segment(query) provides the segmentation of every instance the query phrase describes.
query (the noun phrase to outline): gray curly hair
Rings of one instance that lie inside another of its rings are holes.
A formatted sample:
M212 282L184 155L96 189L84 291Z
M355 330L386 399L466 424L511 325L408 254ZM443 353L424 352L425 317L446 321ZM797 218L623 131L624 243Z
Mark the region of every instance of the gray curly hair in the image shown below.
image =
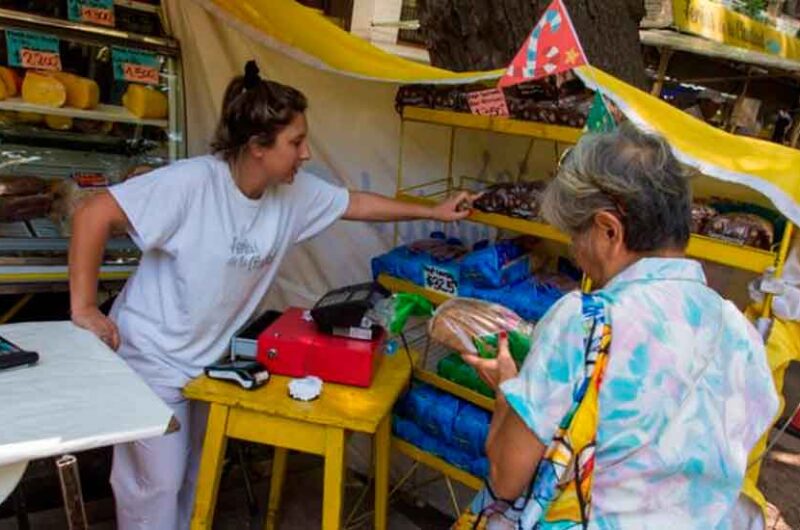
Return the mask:
M642 132L629 123L625 123L611 133L585 135L571 151L565 154L557 174L545 190L542 202L542 214L546 221L572 236L578 235L590 227L596 213L603 211L616 212L625 228L624 241L629 250L643 252L664 249L684 249L688 243L691 223L691 190L689 184L690 174L678 161L667 143L662 137Z

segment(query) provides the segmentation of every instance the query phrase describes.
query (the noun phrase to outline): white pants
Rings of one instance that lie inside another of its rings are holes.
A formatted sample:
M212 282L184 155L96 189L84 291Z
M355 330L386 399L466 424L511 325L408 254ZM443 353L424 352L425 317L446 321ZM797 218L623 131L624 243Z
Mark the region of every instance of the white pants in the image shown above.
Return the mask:
M189 530L193 506L196 480L206 425L208 410L207 404L183 398L179 389L158 387L152 388L170 407L181 426L177 432L158 437L114 446L111 480L115 498L117 525L118 530Z

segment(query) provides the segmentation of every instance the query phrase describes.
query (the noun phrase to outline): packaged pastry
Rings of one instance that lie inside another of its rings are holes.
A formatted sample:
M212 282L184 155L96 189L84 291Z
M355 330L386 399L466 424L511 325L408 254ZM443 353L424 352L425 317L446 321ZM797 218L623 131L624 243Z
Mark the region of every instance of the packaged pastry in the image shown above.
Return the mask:
M0 176L0 196L12 196L40 194L46 192L48 188L47 182L40 178L29 176Z
M691 231L694 233L703 233L704 230L708 222L713 218L718 215L717 211L707 203L700 201L692 203L691 214Z
M51 193L36 193L38 194L20 195L8 195L0 196L0 222L11 222L24 221L47 216L50 210L53 199Z
M546 183L539 181L534 182L500 183L492 185L475 201L474 206L479 210L490 213L496 213L528 219L538 218L541 195Z
M774 228L771 223L758 215L747 213L730 213L714 216L707 224L704 230L704 235L738 244L769 250L772 246L774 239Z

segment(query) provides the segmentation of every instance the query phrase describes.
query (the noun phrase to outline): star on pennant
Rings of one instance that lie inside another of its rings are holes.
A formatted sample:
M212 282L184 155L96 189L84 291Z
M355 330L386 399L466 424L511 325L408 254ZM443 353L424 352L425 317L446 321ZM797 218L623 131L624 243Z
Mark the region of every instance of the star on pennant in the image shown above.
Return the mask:
M577 50L573 47L568 50L565 54L565 63L571 65L575 64L579 57L580 56Z

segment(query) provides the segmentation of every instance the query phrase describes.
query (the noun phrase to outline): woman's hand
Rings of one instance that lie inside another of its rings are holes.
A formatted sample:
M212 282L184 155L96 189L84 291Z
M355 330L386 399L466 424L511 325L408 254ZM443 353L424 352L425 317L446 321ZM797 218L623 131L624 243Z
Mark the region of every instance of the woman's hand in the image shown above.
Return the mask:
M93 333L111 348L116 351L120 343L119 331L115 323L95 307L85 309L72 313L72 323Z
M507 334L504 332L498 336L498 356L494 359L486 359L473 354L462 354L463 359L466 363L475 368L481 379L489 385L492 389L496 391L501 383L507 380L514 378L518 373L516 365L510 354Z
M466 218L470 215L473 202L479 198L481 194L473 194L463 191L458 194L443 201L432 208L431 215L432 219L444 222L448 222L462 220Z

